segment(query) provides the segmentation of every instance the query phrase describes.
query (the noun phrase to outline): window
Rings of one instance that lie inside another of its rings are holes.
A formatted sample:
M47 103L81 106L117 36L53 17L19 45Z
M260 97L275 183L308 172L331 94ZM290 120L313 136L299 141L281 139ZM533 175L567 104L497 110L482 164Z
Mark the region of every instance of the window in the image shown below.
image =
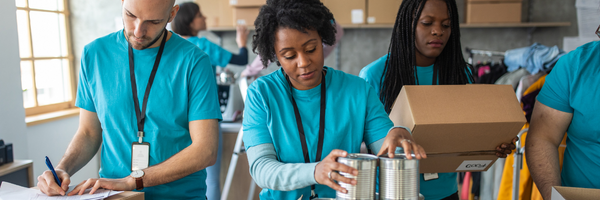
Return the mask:
M68 20L69 14L66 0L15 0L17 8L17 19L21 65L20 64L23 95L23 102L27 116L74 108L74 98L75 94L74 83L73 57L71 46L69 22Z

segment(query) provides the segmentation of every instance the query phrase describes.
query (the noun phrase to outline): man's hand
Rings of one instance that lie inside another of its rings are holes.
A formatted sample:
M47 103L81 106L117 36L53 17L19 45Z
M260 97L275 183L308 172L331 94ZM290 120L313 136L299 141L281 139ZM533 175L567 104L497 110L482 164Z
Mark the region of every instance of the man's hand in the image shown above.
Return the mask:
M511 143L503 143L496 147L496 155L501 158L506 158L508 154L509 154L516 148L515 144L519 139L518 137L514 137Z
M385 139L380 151L377 156L384 154L388 154L390 158L393 158L395 153L396 147L402 147L404 150L407 159L412 159L411 152L415 154L416 159L423 159L427 157L425 150L419 145L415 142L411 135L406 129L400 128L393 128L388 134Z
M130 191L136 188L135 178L129 176L126 177L121 179L108 179L102 178L98 179L94 178L91 178L81 183L74 188L68 195L71 196L76 194L83 195L84 191L89 188L92 188L88 194L94 194L97 190L101 188L106 189L120 191Z
M341 172L351 174L354 176L358 176L358 170L344 164L337 162L337 157L345 157L349 155L346 151L335 149L329 155L316 165L314 177L318 184L326 185L335 190L343 193L347 193L346 189L342 187L334 181L355 185L357 184L357 181L353 179L347 178L339 174Z
M70 175L63 170L59 169L55 169L57 175L60 180L61 180L62 184L61 186L58 185L55 180L52 172L49 170L44 171L42 175L38 176L38 182L37 187L45 194L49 196L65 195L65 192L68 191L68 187L70 183Z

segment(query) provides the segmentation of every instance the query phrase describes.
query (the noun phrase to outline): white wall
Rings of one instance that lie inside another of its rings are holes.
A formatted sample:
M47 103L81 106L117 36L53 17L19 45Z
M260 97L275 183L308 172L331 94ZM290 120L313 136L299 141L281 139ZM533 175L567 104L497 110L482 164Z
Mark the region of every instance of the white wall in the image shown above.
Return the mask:
M14 149L15 159L28 159L28 144L26 134L25 114L23 106L20 72L20 61L18 45L18 39L16 17L16 8L14 0L1 0L0 3L0 137L6 142L13 143Z
M25 121L25 115L22 96L20 66L15 1L11 0L2 0L0 3L0 114L0 136L4 141L13 143L14 147L15 159L30 159L34 161L34 176L41 174L46 168L44 161L44 156L48 156L56 165L64 153L78 126L78 121L79 117L73 117L50 122L34 126L27 127ZM88 178L97 177L99 166L98 160L95 158L79 172L72 177L74 183L78 183Z
M35 176L39 175L48 168L44 163L44 156L48 156L55 166L56 166L64 154L78 127L79 117L71 117L68 118L32 126L27 127L27 138L30 147L29 152L29 159L34 160L34 172ZM98 178L99 162L98 156L95 156L89 163L71 177L71 185L75 185L89 178Z

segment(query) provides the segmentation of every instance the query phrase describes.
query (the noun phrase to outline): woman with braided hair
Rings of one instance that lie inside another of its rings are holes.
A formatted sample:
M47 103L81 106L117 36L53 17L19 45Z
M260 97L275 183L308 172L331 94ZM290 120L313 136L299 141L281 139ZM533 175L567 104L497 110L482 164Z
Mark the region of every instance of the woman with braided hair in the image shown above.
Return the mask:
M461 50L460 33L457 8L455 0L404 0L399 8L390 43L388 54L368 65L361 70L359 76L372 85L384 106L387 113L391 111L393 104L404 85L436 85L465 84L473 82L472 74L469 66L465 61ZM426 179L422 173L420 180L420 193L424 195L425 199L437 200L441 199L448 200L454 199L458 200L457 173L429 174ZM496 148L496 156L505 157L515 148L514 144L504 143Z
M336 158L346 156L350 153L359 153L362 141L366 143L371 150L380 154L394 153L397 147L402 147L405 153L414 153L417 159L425 158L426 154L422 147L415 143L407 130L402 127L394 127L372 87L363 80L358 77L324 66L323 44L332 45L335 41L335 24L332 13L318 0L269 0L262 8L255 22L256 32L253 38L253 51L259 54L264 66L269 62L276 62L282 69L259 78L250 85L248 90L243 121L244 144L246 148L252 177L263 190L260 194L261 199L288 199L335 198L335 191L348 192L337 183L356 184L356 180L343 177L339 173L359 174L356 169L336 162Z

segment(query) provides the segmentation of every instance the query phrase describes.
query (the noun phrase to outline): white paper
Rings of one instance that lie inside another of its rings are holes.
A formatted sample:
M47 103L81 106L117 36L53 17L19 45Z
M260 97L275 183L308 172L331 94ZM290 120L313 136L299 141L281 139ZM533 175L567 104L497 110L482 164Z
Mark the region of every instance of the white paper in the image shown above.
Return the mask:
M0 188L0 200L24 199L29 199L34 195L37 190L33 189L31 189L20 186L19 186L5 181L1 183Z
M584 38L595 37L597 38L595 31L600 24L600 0L576 0L577 15L579 36Z
M237 5L238 3L238 1L236 0L230 0L230 5Z
M353 9L351 12L351 20L353 24L363 24L364 22L364 11L361 9Z
M457 171L470 171L483 170L493 161L491 160L464 160L456 170Z
M97 190L94 194L89 194L90 189L86 190L83 195L63 196L48 196L44 194L38 189L33 189L20 186L4 181L0 186L0 200L26 199L33 200L88 200L103 199L108 197L114 195L121 193L123 191L116 191L101 189ZM72 191L75 186L71 186L68 192Z
M424 180L426 181L430 180L437 179L439 178L438 173L424 173Z
M371 17L373 16L367 18L367 23L370 24L376 23L376 17Z

